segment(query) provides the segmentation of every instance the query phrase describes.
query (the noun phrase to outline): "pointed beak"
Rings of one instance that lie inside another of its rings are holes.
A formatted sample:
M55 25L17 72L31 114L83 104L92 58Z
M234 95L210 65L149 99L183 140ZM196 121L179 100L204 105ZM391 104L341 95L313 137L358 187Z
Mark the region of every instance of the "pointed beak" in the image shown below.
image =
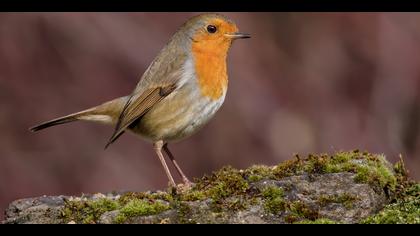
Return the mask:
M242 39L251 38L251 35L246 33L242 33L236 32L238 33L231 33L225 34L226 37L232 39Z

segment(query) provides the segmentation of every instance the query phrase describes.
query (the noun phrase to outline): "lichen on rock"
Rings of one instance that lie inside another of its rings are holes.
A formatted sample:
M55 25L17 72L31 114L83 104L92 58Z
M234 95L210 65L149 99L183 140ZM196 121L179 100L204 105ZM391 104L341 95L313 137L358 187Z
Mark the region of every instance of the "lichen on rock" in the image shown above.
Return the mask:
M333 155L324 154L309 155L306 159L296 155L294 159L272 166L256 165L243 170L227 167L196 180L196 184L187 191L176 191L172 189L154 192L132 192L90 195L79 197L68 197L64 196L24 199L13 202L6 212L6 223L162 223L300 223L304 224L311 223L319 224L338 223L419 223L419 195L420 189L419 184L408 179L406 170L402 161L393 166L383 156L355 150L350 152L339 152Z

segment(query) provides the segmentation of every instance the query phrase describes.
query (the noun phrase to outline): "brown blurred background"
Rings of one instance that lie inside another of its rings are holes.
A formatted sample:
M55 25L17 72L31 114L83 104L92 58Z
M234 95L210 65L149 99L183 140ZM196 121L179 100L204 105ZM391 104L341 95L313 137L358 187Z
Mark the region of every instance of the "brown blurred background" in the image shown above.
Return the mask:
M252 164L274 164L292 157L292 153L327 152L356 149L386 154L389 160L395 162L401 152L414 178L420 178L420 25L420 14L414 13L224 13L237 23L242 32L252 33L253 39L234 42L229 58L230 87L225 104L212 121L200 132L191 138L171 146L172 150L189 177L199 177L227 164L242 169ZM107 192L114 190L143 190L164 188L168 181L150 144L130 134L125 135L104 152L104 146L113 131L112 127L80 122L52 128L35 134L28 132L28 127L43 121L93 106L116 97L129 94L148 65L180 25L196 13L0 13L0 208L1 212L14 199L41 195Z

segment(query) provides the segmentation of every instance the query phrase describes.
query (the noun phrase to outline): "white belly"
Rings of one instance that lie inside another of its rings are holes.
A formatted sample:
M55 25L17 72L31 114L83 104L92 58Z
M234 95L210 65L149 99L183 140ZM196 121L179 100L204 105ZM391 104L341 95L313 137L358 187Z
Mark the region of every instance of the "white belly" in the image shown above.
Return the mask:
M162 140L165 141L177 141L187 137L198 131L201 128L213 117L224 101L226 91L218 100L213 100L207 97L202 96L201 92L198 88L195 80L191 80L191 81L184 83L183 86L177 89L156 105L141 119L138 126L133 129L134 132L152 141Z

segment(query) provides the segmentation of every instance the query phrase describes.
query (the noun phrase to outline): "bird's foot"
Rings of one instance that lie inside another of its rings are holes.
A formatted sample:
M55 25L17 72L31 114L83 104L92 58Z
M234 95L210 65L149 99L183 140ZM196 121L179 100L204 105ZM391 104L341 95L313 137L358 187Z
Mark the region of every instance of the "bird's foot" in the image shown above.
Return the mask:
M182 181L184 182L177 185L176 185L169 183L169 187L168 191L173 194L177 194L184 193L192 189L195 185L196 184L192 182L187 179Z
M194 187L195 183L192 182L187 179L183 179L183 182L185 183L179 184L177 186L177 192L182 193L186 192L190 190Z

